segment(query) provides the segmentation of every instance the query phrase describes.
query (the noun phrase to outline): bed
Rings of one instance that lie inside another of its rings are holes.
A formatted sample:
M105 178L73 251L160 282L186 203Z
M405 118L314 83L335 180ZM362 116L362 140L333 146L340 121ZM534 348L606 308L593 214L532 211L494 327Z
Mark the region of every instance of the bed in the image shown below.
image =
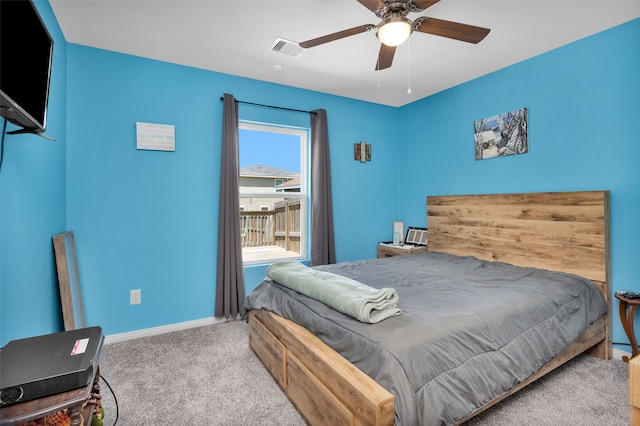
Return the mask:
M427 196L429 251L405 256L349 262L314 268L362 280L374 287L389 283L399 291L402 314L374 324L364 324L267 278L247 298L245 305L249 328L249 344L308 423L360 425L454 424L466 421L584 351L604 359L610 359L610 295L608 225L608 191L577 192L444 196ZM501 336L484 326L495 308L491 301L507 308L526 333ZM547 297L552 293L571 298L556 303L564 313L552 312L549 318L531 319L531 314L516 316L529 305L542 306L534 297ZM522 279L528 294L505 302L500 298L513 291L509 284ZM426 303L414 291L426 281L437 282ZM559 276L572 282L539 290L528 287L533 280L548 285ZM472 293L458 286L467 277L480 278ZM458 276L453 283L432 273L454 263L454 270L442 269L447 277ZM438 335L440 340L425 342L411 338L423 331L425 335ZM447 330L443 332L442 320L432 316L434 311L446 312ZM497 268L502 283L495 283L489 271ZM407 389L420 397L419 402L407 399ZM426 312L415 312L416 306L432 304ZM540 323L544 331L532 328L527 322ZM511 341L524 341L526 346L517 348ZM398 349L406 340L409 351ZM479 373L469 379L466 370ZM424 322L414 324L415 317ZM489 358L496 352L499 359Z

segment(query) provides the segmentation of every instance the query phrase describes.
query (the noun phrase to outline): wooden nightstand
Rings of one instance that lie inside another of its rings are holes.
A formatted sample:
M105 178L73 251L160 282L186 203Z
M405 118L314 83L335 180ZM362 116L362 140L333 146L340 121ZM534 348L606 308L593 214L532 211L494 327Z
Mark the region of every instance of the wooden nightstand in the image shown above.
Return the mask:
M412 254L427 251L427 246L413 246L404 248L400 247L396 247L383 244L378 244L378 258L383 258L396 256L401 255Z

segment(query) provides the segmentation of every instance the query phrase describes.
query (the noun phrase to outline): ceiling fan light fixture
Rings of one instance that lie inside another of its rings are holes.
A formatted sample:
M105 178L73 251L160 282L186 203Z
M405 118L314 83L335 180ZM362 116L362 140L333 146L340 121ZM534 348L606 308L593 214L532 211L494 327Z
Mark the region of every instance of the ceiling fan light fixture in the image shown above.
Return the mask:
M379 40L384 44L392 47L397 46L405 42L411 34L413 30L413 22L400 14L394 13L387 17L377 26L376 35Z

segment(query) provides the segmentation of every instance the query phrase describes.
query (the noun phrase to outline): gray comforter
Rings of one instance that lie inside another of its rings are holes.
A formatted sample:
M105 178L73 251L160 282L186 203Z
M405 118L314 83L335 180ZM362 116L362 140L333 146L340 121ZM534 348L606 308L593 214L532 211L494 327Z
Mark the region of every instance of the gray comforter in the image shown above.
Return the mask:
M479 260L473 257L458 257L442 253L424 252L418 254L321 266L314 268L345 276L376 288L390 287L397 290L399 297L397 305L403 313L374 324L363 323L267 278L245 298L245 309L266 309L302 325L384 387L395 396L395 425L432 425L453 424L502 394L538 370L580 335L587 326L606 313L607 305L601 293L592 282L573 275Z

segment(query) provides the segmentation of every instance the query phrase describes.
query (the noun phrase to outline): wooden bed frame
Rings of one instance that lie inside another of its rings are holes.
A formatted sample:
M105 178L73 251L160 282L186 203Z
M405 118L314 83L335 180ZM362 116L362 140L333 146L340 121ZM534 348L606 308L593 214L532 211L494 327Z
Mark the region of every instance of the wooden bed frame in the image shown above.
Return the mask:
M471 255L479 258L572 273L588 278L598 285L609 305L609 313L593 324L573 343L536 373L499 398L490 402L459 423L464 422L585 351L604 359L611 358L611 300L609 262L609 191L604 191L447 196L428 196L427 203L429 250L459 255ZM394 396L304 328L265 310L249 311L249 344L307 422L312 425L392 425L394 421Z

